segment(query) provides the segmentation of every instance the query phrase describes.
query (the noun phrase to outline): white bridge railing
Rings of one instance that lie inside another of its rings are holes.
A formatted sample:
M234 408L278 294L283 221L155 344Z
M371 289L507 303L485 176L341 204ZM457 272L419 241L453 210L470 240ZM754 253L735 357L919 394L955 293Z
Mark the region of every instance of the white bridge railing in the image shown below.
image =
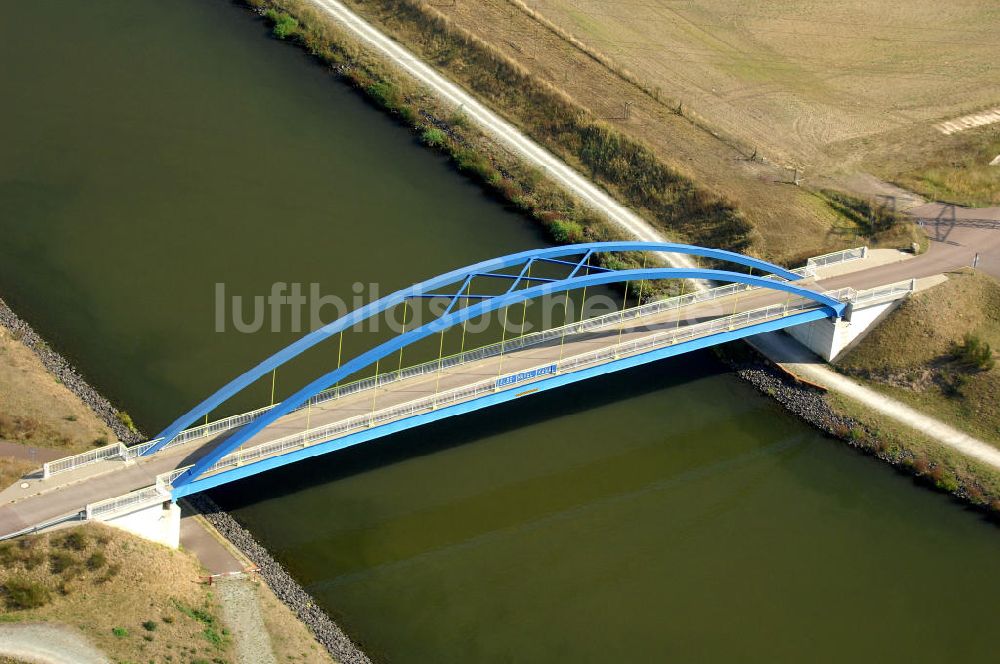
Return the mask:
M871 306L905 297L916 290L916 279L910 279L862 291L856 291L852 288L842 289L848 292L842 299L851 303L855 308Z
M805 268L804 276L815 276L815 269L853 261L863 259L867 256L868 250L867 246L864 247L852 248L826 254L808 259Z
M610 324L679 309L757 289L760 287L744 284L728 284L652 302L627 309L623 312L613 312L556 328L517 337L450 356L337 386L319 393L296 410L312 407L328 401L402 380L506 353L568 335L591 331ZM43 464L43 478L106 460L128 460L137 458L160 440L156 439L128 447L120 442ZM228 431L247 424L274 406L266 406L252 411L231 416L185 430L160 450L165 450L196 440ZM867 254L867 246L839 251L809 259L806 266L792 271L805 277L814 276L816 268L863 259ZM784 281L780 278L768 276L773 279Z

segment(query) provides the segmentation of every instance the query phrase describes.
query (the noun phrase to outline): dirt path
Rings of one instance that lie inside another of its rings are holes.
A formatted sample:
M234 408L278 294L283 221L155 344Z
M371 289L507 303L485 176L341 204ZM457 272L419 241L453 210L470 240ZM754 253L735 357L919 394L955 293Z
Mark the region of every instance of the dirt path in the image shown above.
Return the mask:
M11 658L47 664L109 664L111 661L81 636L68 628L42 624L1 624L0 629L0 654Z
M870 388L863 386L833 370L791 338L781 333L768 333L753 337L749 341L758 351L798 376L819 384L830 390L860 402L886 416L970 457L978 460L1000 470L1000 449L964 433Z
M277 664L270 639L263 620L255 588L247 578L238 577L216 582L216 592L221 604L225 621L233 631L235 640L237 660L240 664Z

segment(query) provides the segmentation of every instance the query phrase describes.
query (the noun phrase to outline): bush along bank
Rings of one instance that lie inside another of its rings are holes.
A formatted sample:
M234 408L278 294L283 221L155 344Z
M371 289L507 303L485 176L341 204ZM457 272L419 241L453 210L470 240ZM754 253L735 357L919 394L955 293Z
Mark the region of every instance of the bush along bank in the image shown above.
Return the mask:
M518 66L470 35L460 33L428 8L399 3L400 20L410 21L428 40L440 41L437 55L427 58L527 129L534 138L574 166L586 171L612 192L647 214L666 234L676 239L746 250L751 244L751 228L731 205L701 189L657 160L650 150L601 123L553 89L521 72ZM628 239L619 228L566 192L562 187L478 130L459 109L446 105L363 48L334 21L302 0L245 0L247 4L270 23L275 36L301 46L380 107L411 128L426 145L449 156L455 166L544 227L552 239L559 243ZM638 267L643 261L640 255L617 256L620 265ZM519 116L519 109L535 109L529 122ZM662 291L643 289L651 297ZM456 75L456 67L467 74Z
M128 413L117 409L82 377L67 359L52 349L33 329L29 324L18 316L4 301L0 298L0 324L9 330L13 336L33 352L40 360L45 368L56 380L64 385L97 415L111 429L121 442L128 444L140 442L145 439L141 432L136 428Z
M951 495L987 514L1000 524L1000 493L996 489L997 483L970 471L956 471L943 459L938 459L924 452L911 449L906 445L906 437L889 434L836 407L820 389L797 382L747 345L730 343L715 349L716 354L736 375L775 400L788 411L828 435L845 442L852 447L889 464L926 486Z
M196 494L185 499L201 513L212 526L258 567L260 577L265 581L275 594L312 632L320 644L324 646L334 659L342 664L371 664L369 657L359 649L336 623L318 606L313 599L283 568L255 538L230 515L224 511L209 497L203 494Z

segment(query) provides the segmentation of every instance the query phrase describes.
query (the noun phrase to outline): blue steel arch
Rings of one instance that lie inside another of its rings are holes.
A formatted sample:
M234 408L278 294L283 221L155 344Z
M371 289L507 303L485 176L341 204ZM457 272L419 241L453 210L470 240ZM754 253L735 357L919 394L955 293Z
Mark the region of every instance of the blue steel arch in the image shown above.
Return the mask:
M239 447L270 424L304 404L309 399L342 379L411 344L462 322L514 304L553 293L561 293L567 290L627 281L674 279L701 279L731 283L741 283L790 293L816 302L833 317L841 317L846 304L821 293L787 283L724 270L669 268L650 268L637 270L607 271L566 280L553 281L492 297L454 312L447 313L428 323L385 342L363 353L343 364L339 368L316 379L231 435L196 462L194 466L174 480L173 485L179 487L193 481L224 456Z
M575 276L584 262L596 253L617 253L633 251L688 254L738 264L793 281L800 279L799 275L769 262L724 250L674 243L628 242L622 241L573 244L525 251L481 262L449 272L385 296L307 334L228 383L189 411L178 418L154 438L155 442L143 454L153 454L176 437L181 432L262 377L314 346L331 337L414 297L426 297L437 289L458 282L478 276L488 276L496 271L522 264L528 264L517 279L522 278L528 266L534 261L560 263L560 258L583 255L583 260L567 264L578 266L567 279L562 281L564 291L572 280L581 278ZM606 268L589 268L604 272Z

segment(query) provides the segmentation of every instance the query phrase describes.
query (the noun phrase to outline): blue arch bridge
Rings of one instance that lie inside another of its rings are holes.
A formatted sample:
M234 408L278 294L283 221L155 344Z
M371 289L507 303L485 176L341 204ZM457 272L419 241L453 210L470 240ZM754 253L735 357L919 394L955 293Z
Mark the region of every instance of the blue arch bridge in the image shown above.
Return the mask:
M0 507L0 535L8 535L73 517L140 522L139 514L176 510L176 499L300 460L332 452L441 419L481 409L608 373L753 335L851 314L844 292L823 292L813 283L810 267L792 271L762 260L723 250L671 243L609 242L562 246L522 252L460 268L375 300L306 335L237 377L177 419L152 440L130 447L118 444L48 463L24 498ZM253 384L272 379L280 367L310 349L324 344L342 351L344 333L403 307L403 330L350 357L331 352L337 363L284 399L254 411L210 422L209 415ZM613 283L639 299L663 280L680 280L692 292L621 307L595 317L563 317L558 326L523 334L508 334L506 325L497 342L465 350L465 325L493 314L505 321L523 314L530 300L561 298L565 306ZM436 359L403 367L403 350L427 338L433 343L442 338ZM692 269L663 267L659 259L664 254L686 254L714 267ZM463 350L447 357L442 355L444 332L462 327ZM429 318L406 326L406 309L433 308ZM649 261L650 267L621 268L625 252L634 263ZM374 375L351 382L344 381L373 367ZM169 543L173 534L151 535Z

